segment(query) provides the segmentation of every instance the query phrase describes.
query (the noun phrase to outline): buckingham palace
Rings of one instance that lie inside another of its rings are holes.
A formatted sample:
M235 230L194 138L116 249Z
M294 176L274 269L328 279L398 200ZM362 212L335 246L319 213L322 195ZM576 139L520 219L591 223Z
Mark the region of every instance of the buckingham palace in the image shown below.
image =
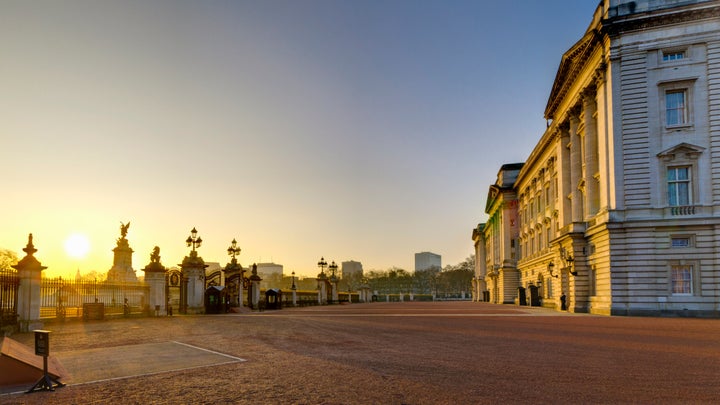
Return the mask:
M611 315L661 315L720 316L720 0L601 0L584 35L562 55L544 113L548 125L525 162L509 163L499 168L496 182L489 187L485 209L487 220L472 229L476 261L472 295L475 301L548 307L567 311Z

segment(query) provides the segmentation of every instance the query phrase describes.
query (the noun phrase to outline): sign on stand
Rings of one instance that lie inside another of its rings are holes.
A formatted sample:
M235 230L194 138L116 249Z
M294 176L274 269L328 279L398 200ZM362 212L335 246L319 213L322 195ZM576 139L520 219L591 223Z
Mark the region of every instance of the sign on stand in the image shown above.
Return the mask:
M35 354L39 356L43 356L43 376L27 393L35 392L41 390L48 391L54 391L55 388L66 385L51 377L48 372L48 357L50 353L49 335L50 331L44 330L34 330L35 336Z

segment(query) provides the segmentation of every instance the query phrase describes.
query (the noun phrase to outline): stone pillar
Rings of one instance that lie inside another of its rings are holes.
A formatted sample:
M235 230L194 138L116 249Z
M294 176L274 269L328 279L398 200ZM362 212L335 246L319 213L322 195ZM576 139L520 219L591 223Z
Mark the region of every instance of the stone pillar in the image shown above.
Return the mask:
M297 306L297 294L296 287L294 284L292 287L292 304L293 306Z
M249 297L250 303L253 309L259 309L260 295L260 283L262 280L257 273L257 265L253 263L252 269L252 273L249 278L250 286Z
M40 321L41 289L42 270L46 269L46 266L42 266L40 262L32 255L38 251L34 247L32 234L29 234L27 246L22 249L27 255L16 264L12 266L18 271L19 284L17 310L19 319L20 332L28 332L32 330L43 328L43 323Z
M323 305L327 304L327 283L328 279L324 272L321 272L316 279L318 284L318 304Z
M409 295L409 299L410 301L414 301L414 294L412 291Z
M583 110L583 118L585 129L584 155L586 195L585 216L592 216L598 212L599 204L599 185L596 176L598 173L598 141L596 119L597 106L596 99L596 88L593 86L586 89L582 94Z
M200 314L204 313L205 272L207 266L202 258L198 256L197 251L193 250L190 255L185 257L181 265L180 264L183 277L187 284L186 293L186 313L191 314Z
M480 223L473 231L473 239L475 247L475 278L473 279L475 295L475 301L482 301L483 291L487 290L485 279L487 273L486 264L486 246L484 234L485 223Z
M571 139L569 131L570 127L568 122L564 122L559 125L557 151L556 149L558 160L557 164L558 168L558 192L559 200L558 215L559 227L563 227L571 223L572 201L570 198L572 189L571 182L571 176L572 168L570 147L571 143Z
M339 301L338 280L333 274L330 279L331 286L332 290L332 300L334 303L338 303Z
M569 119L570 125L569 129L570 141L570 192L572 208L571 215L571 223L578 223L583 222L583 201L582 194L579 188L582 177L582 159L581 140L578 134L579 118L579 110L573 107Z
M165 296L166 269L160 262L159 247L156 246L150 256L150 262L143 270L145 273L145 283L150 286L148 301L149 309L149 313L155 316L159 315L161 313L167 313L167 300Z

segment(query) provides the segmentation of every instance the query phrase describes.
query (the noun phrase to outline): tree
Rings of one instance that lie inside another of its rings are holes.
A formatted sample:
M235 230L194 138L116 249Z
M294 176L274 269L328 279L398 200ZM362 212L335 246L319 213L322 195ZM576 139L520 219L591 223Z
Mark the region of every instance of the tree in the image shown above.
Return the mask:
M0 271L16 271L11 267L19 262L17 253L13 251L6 249L0 248Z

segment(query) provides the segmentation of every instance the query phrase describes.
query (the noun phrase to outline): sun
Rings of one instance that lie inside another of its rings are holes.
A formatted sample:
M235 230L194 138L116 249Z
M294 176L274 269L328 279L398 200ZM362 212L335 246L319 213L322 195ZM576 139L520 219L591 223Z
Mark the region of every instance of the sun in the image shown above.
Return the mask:
M81 259L85 257L89 251L90 247L90 243L88 239L85 235L77 233L73 233L67 238L65 242L65 250L68 255L74 258Z

